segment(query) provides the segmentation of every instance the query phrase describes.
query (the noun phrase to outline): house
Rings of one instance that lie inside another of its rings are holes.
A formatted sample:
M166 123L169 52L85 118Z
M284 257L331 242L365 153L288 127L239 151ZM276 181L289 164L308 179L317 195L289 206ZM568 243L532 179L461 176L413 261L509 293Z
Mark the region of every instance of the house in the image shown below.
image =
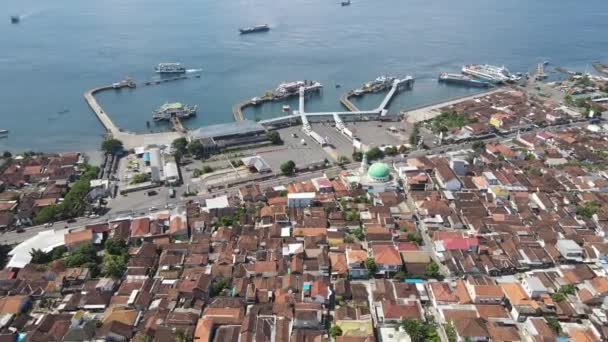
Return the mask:
M84 230L69 232L64 235L64 240L65 246L69 249L73 249L81 245L93 242L94 235L92 230L84 229Z
M377 269L377 273L389 275L398 271L402 269L402 262L401 257L395 246L391 245L374 245L372 248L372 256L376 265Z
M347 249L345 253L348 267L348 272L351 278L368 278L369 273L366 267L365 262L368 257L368 253L364 250L359 250Z
M264 200L264 196L260 189L259 185L255 184L247 184L249 185L241 186L238 191L241 201L246 202L258 202Z
M461 189L461 183L457 176L447 163L438 162L434 170L435 176L437 180L439 186L443 189L450 191L457 191Z
M329 256L331 268L331 275L332 279L340 278L348 276L349 270L346 255L343 253L329 253Z
M301 192L299 193L289 193L287 196L287 206L290 208L302 208L311 206L316 194L315 192Z
M377 321L383 325L399 325L403 318L412 319L418 321L422 320L423 316L421 307L417 301L407 301L403 304L399 304L394 301L388 300L384 300L380 302L380 307L377 311L378 318Z
M560 253L563 258L567 260L572 261L582 262L584 259L584 252L583 248L578 245L575 241L567 239L559 239L555 245L555 247Z

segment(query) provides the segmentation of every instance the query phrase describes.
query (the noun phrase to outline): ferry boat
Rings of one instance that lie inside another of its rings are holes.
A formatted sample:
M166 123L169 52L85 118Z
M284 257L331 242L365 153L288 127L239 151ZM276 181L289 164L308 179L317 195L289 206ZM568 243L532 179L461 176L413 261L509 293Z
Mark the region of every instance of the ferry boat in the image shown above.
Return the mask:
M439 75L438 79L440 83L441 82L453 84L457 84L472 87L478 87L482 88L491 86L491 83L489 82L473 78L465 75L459 74L453 74L444 72Z
M520 77L511 74L508 69L503 66L501 67L485 64L470 64L462 66L462 73L468 75L497 84L499 83L512 82L518 81Z
M195 105L193 106L185 105L179 102L173 103L166 103L157 110L153 111L152 117L154 121L171 120L172 117L176 117L182 119L188 118L196 115L197 106Z
M263 25L256 25L251 27L241 28L239 30L240 34L245 34L261 32L266 32L270 30L270 29L269 25L265 24L261 24Z
M171 63L164 62L166 63L159 63L155 68L155 72L161 74L170 74L185 73L187 68L183 67L180 63L171 62Z
M10 132L6 129L0 129L0 134L7 134Z
M14 15L10 17L11 21L11 23L15 24L20 22L20 16L16 15Z
M341 6L349 6L351 3L351 1L349 0L344 0L341 2Z
M306 80L302 81L287 82L279 84L275 91L275 96L280 98L285 96L297 94L300 88L300 87L304 87L305 93L310 92L316 90L320 90L322 87L321 83L317 81Z

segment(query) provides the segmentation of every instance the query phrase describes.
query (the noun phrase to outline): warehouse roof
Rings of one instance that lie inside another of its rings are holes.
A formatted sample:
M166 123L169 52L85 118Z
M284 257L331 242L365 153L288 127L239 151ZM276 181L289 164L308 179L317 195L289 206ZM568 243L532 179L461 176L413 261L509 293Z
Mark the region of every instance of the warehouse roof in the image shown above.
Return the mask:
M190 132L191 137L198 139L209 138L218 138L226 136L261 133L265 131L264 127L258 123L250 120L242 120L242 121L220 124L204 126Z

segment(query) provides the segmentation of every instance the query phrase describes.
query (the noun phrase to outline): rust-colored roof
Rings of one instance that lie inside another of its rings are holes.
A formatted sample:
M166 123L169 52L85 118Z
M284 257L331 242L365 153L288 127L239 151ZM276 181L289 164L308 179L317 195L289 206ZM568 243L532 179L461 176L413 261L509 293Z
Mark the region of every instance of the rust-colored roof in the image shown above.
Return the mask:
M430 288L436 301L441 302L451 302L455 303L458 302L458 298L454 292L450 288L448 284L444 282L433 282L429 284Z
M92 241L93 234L92 230L86 229L84 230L67 233L64 236L64 241L66 246L70 246L81 243L90 242Z
M539 307L539 305L535 300L530 299L522 287L519 283L501 283L500 287L501 287L504 293L509 300L512 305L529 305L535 309Z
M406 318L419 320L422 318L418 306L416 302L412 302L405 304L397 304L393 301L386 301L382 301L382 306L383 314L385 318L393 319L397 319Z
M379 265L402 265L401 257L399 253L395 247L390 245L377 245L372 247L372 252L375 263Z
M21 306L24 299L28 296L20 295L11 296L0 298L0 313L5 314L16 314L20 312Z
M487 319L492 318L510 318L510 316L502 305L484 304L475 305L479 316Z
M503 291L502 291L500 286L494 285L474 285L473 287L475 295L478 297L503 297L504 295Z
M346 252L348 259L349 262L354 262L363 263L368 257L368 255L367 251L363 250L359 250L347 249Z
M344 253L329 253L329 257L332 271L332 273L337 273L339 274L348 273L348 266L346 257Z
M148 234L149 234L150 228L150 219L146 217L142 217L144 218L138 218L131 221L131 236L135 237L140 236L144 236Z

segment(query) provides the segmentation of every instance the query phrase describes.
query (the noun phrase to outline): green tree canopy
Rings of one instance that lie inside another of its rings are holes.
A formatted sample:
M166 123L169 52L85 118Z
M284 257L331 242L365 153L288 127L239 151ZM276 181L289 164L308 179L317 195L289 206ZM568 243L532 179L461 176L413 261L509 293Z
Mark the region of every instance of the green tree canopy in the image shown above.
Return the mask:
M431 278L439 278L441 275L439 271L439 266L435 261L431 261L426 267L425 272L425 276Z
M375 274L377 270L377 266L373 258L367 258L365 261L366 268L367 268L370 273L371 274Z
M291 160L287 161L280 165L281 170L284 175L293 175L295 172L296 167L295 163Z
M201 158L203 157L205 153L204 151L204 147L201 142L197 139L190 142L187 147L188 153L192 155L193 157L197 158Z
M123 150L123 145L122 141L119 140L114 138L107 138L102 142L101 149L102 151L107 154L118 154L122 152Z
M373 160L380 159L384 157L384 153L377 147L372 147L374 148L369 149L366 153L368 160Z
M339 326L335 325L333 325L329 330L329 335L333 338L337 337L338 336L342 336L343 332L341 328Z
M266 133L266 135L267 139L274 145L279 145L283 143L282 138L281 140L280 134L276 131L270 131Z
M172 142L172 148L177 151L178 151L183 155L188 153L188 142L186 138L184 137L179 137Z

